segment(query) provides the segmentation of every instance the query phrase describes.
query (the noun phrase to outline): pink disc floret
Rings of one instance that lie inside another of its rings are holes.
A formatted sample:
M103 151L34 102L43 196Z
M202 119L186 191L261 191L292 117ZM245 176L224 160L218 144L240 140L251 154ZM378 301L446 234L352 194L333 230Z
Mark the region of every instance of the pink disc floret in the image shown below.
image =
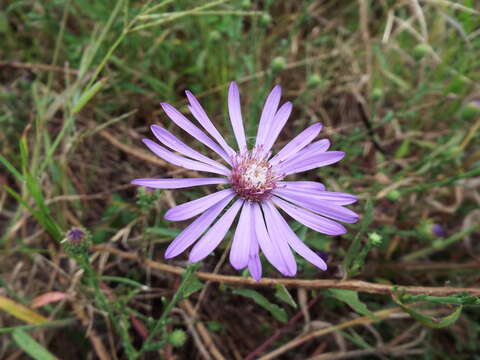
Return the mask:
M232 159L233 164L230 178L230 182L234 191L241 197L249 201L254 201L259 202L267 199L271 197L271 193L277 186L277 182L283 178L283 175L276 172L274 167L268 161L269 154L264 153L261 145L255 146L252 150L237 154Z

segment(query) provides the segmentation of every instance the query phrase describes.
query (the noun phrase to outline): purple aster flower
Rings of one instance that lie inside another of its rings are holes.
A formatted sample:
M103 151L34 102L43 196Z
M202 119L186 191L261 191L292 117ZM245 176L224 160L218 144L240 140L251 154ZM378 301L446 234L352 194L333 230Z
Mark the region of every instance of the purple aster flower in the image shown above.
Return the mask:
M149 149L163 160L187 169L216 174L220 177L172 179L136 179L131 183L152 188L173 189L215 184L227 185L228 188L169 209L164 218L171 221L182 221L200 215L176 237L166 250L165 257L170 258L177 256L195 243L189 255L189 262L200 261L210 254L222 241L238 214L239 218L230 252L230 262L235 269L248 268L252 277L258 281L263 273L258 251L263 252L267 260L285 276L295 276L297 266L292 250L322 270L326 270L327 266L323 258L306 246L291 229L279 210L313 230L329 235L340 235L347 231L338 221L354 224L358 219L358 215L344 206L355 202L357 198L350 194L326 191L323 184L311 181L285 181L287 176L335 163L344 158L344 153L339 151L327 151L331 143L325 139L314 141L323 126L317 122L301 132L272 157L271 148L292 112L292 102L287 102L280 106L281 87L276 85L267 98L260 119L255 145L249 149L246 140L240 106L240 98L237 84L233 82L229 86L228 105L230 118L239 151L230 147L213 124L198 101L191 92L186 91L191 112L205 132L168 103L161 104L168 117L177 125L222 158L227 166L200 153L181 141L164 128L154 125L150 128L161 145L148 139L143 140Z

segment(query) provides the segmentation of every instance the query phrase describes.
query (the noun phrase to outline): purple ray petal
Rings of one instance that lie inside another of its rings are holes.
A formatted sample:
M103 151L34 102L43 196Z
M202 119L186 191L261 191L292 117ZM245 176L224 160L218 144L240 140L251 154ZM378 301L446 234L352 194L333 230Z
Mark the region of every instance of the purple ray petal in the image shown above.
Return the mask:
M219 184L228 184L229 180L226 178L188 178L184 179L136 179L131 182L131 184L143 186L150 188L163 189L172 189L185 188L204 185Z
M329 235L338 235L343 234L347 231L344 226L336 222L289 203L275 196L273 198L273 202L294 219L308 227L316 231Z
M274 206L271 206L272 214L276 222L279 232L283 234L286 238L289 244L299 255L303 257L308 261L318 267L322 270L326 270L327 266L324 260L313 251L304 244L293 231L285 220Z
M220 134L211 121L203 108L199 102L196 98L190 91L186 90L185 92L189 101L191 105L189 108L191 112L197 120L202 126L218 143L225 151L230 157L236 153L226 142L222 135Z
M281 149L269 162L274 165L287 160L296 154L300 150L309 144L320 132L322 128L322 123L315 123L304 130Z
M327 151L330 146L330 141L327 139L322 139L314 142L308 145L304 148L296 153L295 156L288 161L283 162L282 165L286 166L286 164L295 161L302 161L307 160L318 155Z
M247 148L243 123L241 112L240 103L240 97L238 88L235 82L231 82L229 89L228 100L228 106L230 118L232 125L233 130L236 138L240 153L245 152Z
M165 258L169 259L178 255L184 251L200 237L228 204L231 200L231 197L227 197L211 207L196 219L176 237L168 247L165 253Z
M232 199L236 194L230 189L226 189L220 191L180 205L176 206L172 208L167 211L164 217L166 220L175 221L180 221L188 219L193 217L201 213L225 198L229 198Z
M318 196L306 193L301 193L284 189L276 189L273 193L297 205L325 216L340 221L350 223L355 223L359 218L357 214L349 209L343 207L328 201L320 196Z
M252 208L250 202L246 202L243 207L237 227L235 233L230 251L230 262L233 267L238 270L244 268L248 265L249 259L249 255L250 245L252 241L252 220L251 216L252 212Z
M259 246L267 259L270 263L284 275L288 276L289 272L283 259L281 255L278 251L271 238L267 230L263 216L262 212L258 203L252 203L253 207L253 213L256 236Z
M330 145L330 141L326 139L322 139L312 143L308 145L304 148L296 153L295 156L286 161L285 161L278 165L279 170L290 167L293 165L297 165L301 162L302 163L306 163L310 162L316 158L320 154L325 153L328 149Z
M156 138L165 145L169 147L169 148L195 160L208 164L220 170L225 172L230 173L230 170L220 163L216 161L211 159L195 150L190 147L177 138L167 130L157 125L152 125L151 129Z
M279 188L283 188L295 190L300 191L324 191L326 187L322 184L318 182L308 181L281 181L277 183Z
M321 190L323 188L319 187L317 189L308 187L309 185L305 187L295 185L290 183L298 183L296 182L279 182L279 185L276 190L280 190L287 194L299 195L310 198L314 200L326 202L338 205L348 205L356 202L359 199L355 196L347 193L339 192L332 192ZM311 183L320 185L324 188L322 184L313 182Z
M289 175L294 174L329 165L337 162L341 160L345 155L345 153L340 151L330 151L328 152L322 153L304 160L296 162L291 162L284 166L280 165L279 170L282 174Z
M238 212L244 203L244 199L240 199L235 202L215 224L211 228L195 245L189 255L189 262L197 262L203 259L211 253L219 244L224 237L231 226Z
M281 96L281 87L277 84L272 90L268 96L264 105L260 119L256 140L256 145L264 144L272 122L277 111Z
M287 239L282 231L275 215L275 210L273 205L270 201L262 202L262 208L264 212L267 228L271 239L273 243L276 247L278 252L281 256L284 263L288 271L288 276L295 276L297 269L297 265L295 259L289 246Z
M261 261L259 255L259 245L256 236L255 227L253 221L250 227L252 232L250 247L250 252L249 256L248 267L250 274L256 281L260 280L262 273L262 266Z
M287 121L291 113L292 109L292 102L287 102L282 105L276 114L268 131L268 135L265 142L264 151L266 154L271 149L277 138Z
M249 258L248 267L250 274L254 280L258 281L261 279L262 271L262 265L258 254L255 255Z
M230 163L230 156L216 143L201 130L196 126L181 113L171 105L166 103L160 103L165 112L172 121L178 126L195 138L199 141L222 157L226 162Z
M219 174L227 176L230 175L230 170L226 169L226 171L217 168L210 165L186 158L179 155L173 153L156 143L148 139L142 139L145 145L154 153L159 157L168 162L181 167L192 170L208 172Z

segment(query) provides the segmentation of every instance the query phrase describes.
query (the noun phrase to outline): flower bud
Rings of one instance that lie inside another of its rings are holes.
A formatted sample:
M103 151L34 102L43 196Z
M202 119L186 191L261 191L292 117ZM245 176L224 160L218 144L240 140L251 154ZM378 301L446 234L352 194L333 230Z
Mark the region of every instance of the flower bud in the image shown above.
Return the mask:
M261 16L259 21L261 25L266 26L267 26L271 23L272 19L270 14L268 13L263 13L263 15Z
M470 102L463 106L461 108L459 111L459 115L462 120L470 121L475 120L476 117L480 116L480 100L476 100Z
M377 247L381 245L382 243L382 236L375 232L368 234L368 240L371 245Z
M186 335L185 331L184 331L180 329L176 329L171 333L169 334L168 339L170 344L175 347L179 347L183 346L187 339L187 335Z
M316 74L313 74L308 77L307 82L308 87L313 88L317 87L323 84L323 80L320 75Z
M430 53L431 49L429 45L424 43L420 44L419 44L414 47L413 52L414 57L418 60L422 58L426 55Z
M280 56L279 57L275 57L272 61L271 66L272 71L277 72L278 72L282 70L286 67L287 63L285 58Z

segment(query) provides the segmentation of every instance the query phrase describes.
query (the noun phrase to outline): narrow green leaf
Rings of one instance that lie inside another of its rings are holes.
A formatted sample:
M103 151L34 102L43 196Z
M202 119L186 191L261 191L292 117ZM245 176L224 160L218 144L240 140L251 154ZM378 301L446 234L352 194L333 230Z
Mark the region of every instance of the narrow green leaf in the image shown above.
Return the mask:
M7 168L8 171L20 181L22 182L24 181L23 177L19 171L2 155L0 153L0 163Z
M92 98L94 96L101 90L106 83L108 79L107 78L103 78L96 82L89 88L84 91L83 92L78 100L72 109L72 114L75 114L81 110Z
M344 260L343 265L348 273L350 273L354 260L357 256L360 251L361 247L361 242L362 236L366 231L373 220L374 214L373 203L371 199L368 199L365 205L364 215L359 230L355 236L349 248Z
M286 311L282 308L277 305L272 303L262 295L254 290L246 289L238 289L233 291L233 293L247 297L253 300L259 305L271 313L277 320L281 322L286 323L288 319Z
M404 157L409 153L410 145L410 139L406 138L401 144L397 150L395 154L395 158L398 159L400 159Z
M298 307L295 301L286 287L282 284L276 284L276 289L275 296L282 301L288 304L294 308L296 309Z
M373 313L369 311L365 304L361 302L358 296L358 292L352 290L334 289L330 289L325 291L325 295L335 298L347 304L352 308L358 313L362 315L368 316L375 320L379 320Z
M39 343L24 331L20 329L16 329L12 334L12 336L16 344L25 352L35 360L56 360L57 358L53 355Z
M413 318L424 325L433 328L437 329L442 328L449 326L455 322L459 317L462 311L463 306L458 306L454 312L444 318L438 319L422 314L411 308L403 304L394 296L393 297L394 301L406 312Z

